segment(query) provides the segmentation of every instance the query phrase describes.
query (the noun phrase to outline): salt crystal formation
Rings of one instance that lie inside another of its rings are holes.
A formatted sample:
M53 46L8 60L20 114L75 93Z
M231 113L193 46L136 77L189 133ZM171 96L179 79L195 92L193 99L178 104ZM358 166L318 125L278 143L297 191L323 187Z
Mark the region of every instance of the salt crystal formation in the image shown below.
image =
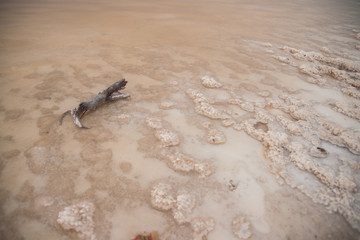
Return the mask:
M204 178L210 176L212 172L210 165L206 163L202 162L196 162L193 158L186 155L176 150L163 150L162 154L168 161L169 166L174 170L183 172L187 172L194 171L198 173L200 178ZM168 129L163 128L163 125L161 119L153 117L147 117L146 122L147 126L155 130L155 134L156 138L160 140L160 141L164 147L174 147L180 144L180 141L178 135L172 131Z
M249 101L237 95L232 91L225 87L232 98L226 101L233 106L227 110L219 111L212 106L218 103L210 101L201 91L191 89L187 90L187 95L194 101L196 113L214 120L220 120L223 126L227 127L231 126L235 131L244 131L250 136L262 143L271 171L275 176L279 184L286 184L301 191L315 202L325 205L329 211L341 213L355 229L360 230L360 212L357 206L360 201L360 195L356 194L358 186L356 175L360 165L354 161L360 154L360 138L354 129L347 129L321 116L316 110L311 102L285 94L270 98L270 94L264 94L262 100L258 102ZM285 57L274 57L279 61L293 66L306 75L302 80L323 86L332 84L347 100L328 104L331 108L343 114L356 120L360 120L359 109L360 67L357 62L338 57L331 57L332 51L328 49L322 49L323 53L309 52L284 46L281 50L290 55ZM234 114L233 107L235 106L248 113L240 117ZM211 134L210 141L216 141L216 134ZM347 158L341 156L349 154L353 157ZM210 131L212 122L206 128ZM243 219L239 219L235 225ZM331 148L327 149L329 143Z
M176 203L172 210L173 210L173 215L175 220L180 224L185 223L190 221L190 217L193 210L195 206L196 202L195 198L189 194L185 192L181 193L178 193L177 197L176 198Z
M151 192L151 201L152 205L158 209L163 210L168 210L172 209L176 201L175 200L172 193L172 189L170 185L162 183L160 183L155 186L154 186L152 191Z
M222 84L218 82L212 77L207 76L203 76L201 79L201 81L202 85L208 88L218 88L222 87Z
M156 138L161 142L164 147L175 146L180 144L180 140L177 134L171 130L169 129L163 128L163 126L161 120L161 119L150 117L149 116L146 120L146 122L147 126L156 130L155 135Z
M313 83L321 85L325 83L322 79L325 76L329 76L343 84L346 84L348 90L345 90L345 94L347 94L356 98L360 93L353 88L360 88L360 76L359 74L360 70L360 66L352 61L346 59L340 58L334 58L326 56L320 53L314 52L308 52L286 46L283 46L282 50L291 54L292 57L298 60L303 61L308 61L308 64L298 64L294 62L285 62L298 68L302 72L309 75L313 79Z
M211 119L228 119L229 117L227 114L219 110L218 110L211 105L209 100L205 97L205 95L198 91L193 89L188 89L187 92L188 96L192 99L195 104L195 110L197 113L207 117Z
M95 240L97 239L94 232L94 224L93 217L95 209L94 204L87 202L83 202L67 207L65 207L63 211L59 212L57 222L61 225L63 229L68 230L73 230L77 232L79 238L87 240Z
M191 224L193 231L193 240L200 240L207 239L206 237L210 232L214 230L215 226L215 222L214 219L211 218L205 219L201 217L196 217L191 220Z
M232 222L232 229L233 233L238 239L243 240L248 239L252 236L251 227L250 223L248 222L246 218L242 216L237 216L239 217L234 218Z
M207 177L208 176L212 174L211 168L207 163L197 162L192 158L186 155L179 152L174 152L176 153L164 153L164 156L169 159L169 164L171 168L178 171L187 172L194 171L198 173L201 178Z
M176 195L173 191L172 187L168 184L163 183L159 183L152 188L151 195L151 201L153 206L158 209L163 210L170 210L171 208L175 220L180 224L182 223L189 222L192 211L194 209L196 201L191 195L186 192L182 192Z
M156 138L160 140L160 141L163 145L164 146L175 146L180 144L180 142L179 138L176 133L168 129L158 129L155 134Z
M151 192L151 201L153 206L158 209L163 210L172 210L172 214L175 220L179 224L190 223L192 227L193 231L193 240L202 240L214 229L215 225L215 221L211 218L205 219L202 217L193 217L192 214L196 204L196 199L192 195L185 191L181 191L175 194L173 189L169 184L161 183L157 183L153 188Z

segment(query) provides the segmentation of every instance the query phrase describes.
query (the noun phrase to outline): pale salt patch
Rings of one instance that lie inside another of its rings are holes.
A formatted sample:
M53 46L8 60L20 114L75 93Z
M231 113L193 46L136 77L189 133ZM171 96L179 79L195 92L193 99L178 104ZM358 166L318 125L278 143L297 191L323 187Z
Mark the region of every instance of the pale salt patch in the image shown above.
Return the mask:
M209 88L218 88L222 87L222 84L217 81L212 77L207 76L203 76L201 79L202 85Z
M130 117L130 115L128 114L124 114L126 113L118 115L118 119L129 119Z
M168 129L158 129L155 134L156 138L160 140L164 147L165 146L175 146L180 144L180 141L178 135L174 132Z
M232 229L233 233L237 238L242 240L245 239L249 239L252 235L250 222L248 222L246 218L242 216L237 216L239 217L234 218L232 222Z
M162 124L161 119L153 117L150 117L146 118L146 123L148 127L155 129L161 129L163 127Z
M97 239L94 232L94 227L95 225L93 219L95 208L94 204L89 202L82 202L68 207L65 207L63 211L59 212L57 222L61 225L63 229L68 230L75 230L78 234L78 238L89 240L93 240Z
M165 102L161 102L160 107L160 108L165 110L173 108L175 105L175 103L173 102L167 101L163 101Z

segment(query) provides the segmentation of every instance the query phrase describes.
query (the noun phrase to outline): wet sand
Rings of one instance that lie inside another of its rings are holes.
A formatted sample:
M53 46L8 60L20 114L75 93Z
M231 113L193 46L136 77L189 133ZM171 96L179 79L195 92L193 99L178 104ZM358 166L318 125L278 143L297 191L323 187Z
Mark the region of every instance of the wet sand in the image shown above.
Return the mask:
M138 234L157 230L162 239L358 239L360 235L360 197L358 193L360 161L360 3L356 1L157 1L71 1L66 2L44 1L0 2L0 239L132 239ZM68 116L60 127L58 120L61 114L88 99L123 77L128 81L125 91L131 95L130 99L113 102L85 115L81 122L91 129L78 129Z

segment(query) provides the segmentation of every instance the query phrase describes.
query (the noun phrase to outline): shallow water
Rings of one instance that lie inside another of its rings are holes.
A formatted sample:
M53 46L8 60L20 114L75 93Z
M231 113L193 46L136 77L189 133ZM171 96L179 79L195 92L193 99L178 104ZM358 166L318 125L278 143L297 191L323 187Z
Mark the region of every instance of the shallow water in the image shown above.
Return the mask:
M357 192L360 181L360 3L356 1L260 1L158 1L13 1L0 3L0 136L0 239L132 239L138 234L158 230L161 239L358 239L360 235L360 196ZM107 104L84 116L82 123L91 128L87 130L77 128L68 116L60 127L58 120L61 114L93 96L124 76L128 82L125 90L132 98Z

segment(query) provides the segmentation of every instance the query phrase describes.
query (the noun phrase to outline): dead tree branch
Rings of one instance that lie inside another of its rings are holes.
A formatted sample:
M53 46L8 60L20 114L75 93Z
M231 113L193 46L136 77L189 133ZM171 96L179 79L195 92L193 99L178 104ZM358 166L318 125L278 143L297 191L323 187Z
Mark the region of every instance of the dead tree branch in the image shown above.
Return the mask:
M67 111L61 115L60 120L59 119L60 123L61 126L63 120L68 114L72 115L74 123L79 127L82 128L89 128L81 124L80 120L84 115L86 112L95 110L95 109L101 105L110 101L112 101L120 99L125 99L131 96L130 95L125 93L123 93L119 92L126 87L127 82L125 79L121 79L113 84L109 87L88 101L81 102L78 107Z

